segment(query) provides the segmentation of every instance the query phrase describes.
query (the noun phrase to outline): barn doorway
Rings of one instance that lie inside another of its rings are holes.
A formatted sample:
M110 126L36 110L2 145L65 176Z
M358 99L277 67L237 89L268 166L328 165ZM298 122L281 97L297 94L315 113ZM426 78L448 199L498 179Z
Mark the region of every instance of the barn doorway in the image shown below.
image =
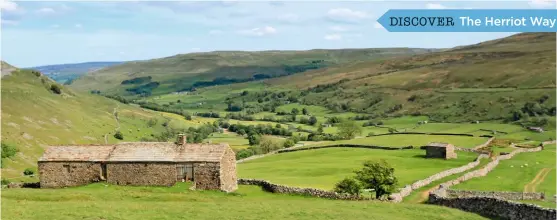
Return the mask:
M101 166L101 179L103 180L107 180L107 165L104 163L102 163Z
M193 170L193 164L177 164L176 168L177 174L177 181L194 181Z

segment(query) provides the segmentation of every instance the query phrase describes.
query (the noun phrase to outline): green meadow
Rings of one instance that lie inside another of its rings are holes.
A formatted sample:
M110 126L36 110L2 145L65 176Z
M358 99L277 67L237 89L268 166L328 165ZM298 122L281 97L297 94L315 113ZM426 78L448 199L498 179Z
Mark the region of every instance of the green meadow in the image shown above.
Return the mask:
M172 187L138 187L106 185L98 183L80 187L61 189L2 189L2 219L26 220L31 219L73 220L78 219L106 219L125 220L148 219L167 220L174 219L237 219L246 220L269 219L344 219L348 216L352 219L391 219L395 220L410 219L454 220L459 219L465 220L488 219L478 215L444 207L419 204L397 204L369 201L348 201L330 200L289 195L267 193L257 186L239 186L239 190L229 194L213 191L189 191L190 184L180 183Z
M265 179L274 183L292 186L321 188L327 190L332 190L335 183L346 177L353 176L353 171L360 168L365 160L377 160L384 159L395 168L395 174L399 180L400 187L444 170L456 167L461 166L472 161L478 156L474 153L458 152L458 159L453 160L433 159L426 159L424 150L415 149L407 150L387 150L352 148L326 148L277 154L238 164L238 177L243 178Z

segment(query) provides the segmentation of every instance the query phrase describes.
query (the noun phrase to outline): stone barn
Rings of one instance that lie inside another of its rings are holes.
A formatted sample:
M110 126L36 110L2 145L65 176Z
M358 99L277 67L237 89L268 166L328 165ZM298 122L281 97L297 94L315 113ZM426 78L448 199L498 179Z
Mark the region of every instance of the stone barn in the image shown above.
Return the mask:
M219 190L230 192L237 189L236 165L235 154L227 144L187 144L185 136L180 136L178 143L164 142L130 142L111 145L65 146L52 146L48 148L38 162L41 188L56 188L83 185L100 181L105 181L112 184L125 185L172 186L177 182L186 181L193 181L195 189L206 190Z
M450 159L457 158L457 154L455 152L454 147L452 144L444 143L437 143L433 142L425 146L426 152L426 158L439 158Z

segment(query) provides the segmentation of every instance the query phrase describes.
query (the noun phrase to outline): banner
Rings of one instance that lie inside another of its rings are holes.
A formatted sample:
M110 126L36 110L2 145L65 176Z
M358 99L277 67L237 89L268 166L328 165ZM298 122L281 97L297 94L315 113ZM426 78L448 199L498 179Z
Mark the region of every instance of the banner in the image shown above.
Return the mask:
M384 28L390 32L557 32L557 10L551 9L510 9L512 10L504 9L438 9L391 9L377 20Z

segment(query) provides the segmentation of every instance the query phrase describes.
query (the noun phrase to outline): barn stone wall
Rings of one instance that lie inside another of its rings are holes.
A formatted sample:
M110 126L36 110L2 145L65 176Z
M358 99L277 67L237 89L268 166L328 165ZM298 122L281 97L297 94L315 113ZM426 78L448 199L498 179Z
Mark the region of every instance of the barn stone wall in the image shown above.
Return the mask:
M220 163L220 189L227 192L231 192L237 190L238 186L237 185L237 178L236 163L235 154L233 150L229 148L229 149L226 150L224 155Z
M85 185L94 182L100 181L101 177L101 167L100 163L88 162L38 162L38 169L40 177L40 187L45 188L56 188L74 186Z
M455 152L454 151L454 146L450 145L445 146L447 147L426 146L426 157L429 158L441 158L448 159L457 158L457 156Z
M138 162L127 162L123 163L107 163L107 182L111 184L122 185L139 185L162 186L173 186L176 182L176 163L168 163Z
M202 190L221 190L220 176L220 172L221 172L219 163L211 162L198 162L194 164L194 173L195 189Z

